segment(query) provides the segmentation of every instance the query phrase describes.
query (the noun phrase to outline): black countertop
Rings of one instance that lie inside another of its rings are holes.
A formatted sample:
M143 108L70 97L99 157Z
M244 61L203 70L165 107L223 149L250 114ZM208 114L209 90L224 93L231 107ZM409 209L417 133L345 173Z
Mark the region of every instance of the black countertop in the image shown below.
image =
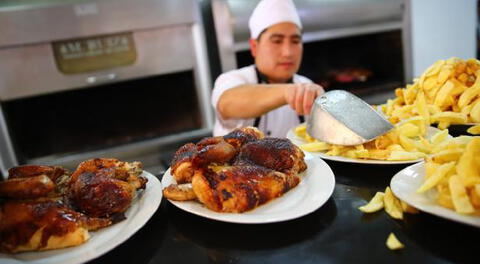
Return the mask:
M321 208L310 214L297 219L278 223L249 225L225 223L207 219L182 211L163 199L159 208L145 226L124 243L89 263L256 263L434 263L480 263L478 252L480 248L480 229L454 222L425 213L413 214L405 214L404 220L396 220L388 216L383 210L370 214L365 214L356 209L368 201L378 191L383 191L389 184L391 177L404 167L393 165L363 165L332 162L328 162L335 175L336 183L333 195ZM406 248L396 251L390 251L385 245L387 237L392 231Z

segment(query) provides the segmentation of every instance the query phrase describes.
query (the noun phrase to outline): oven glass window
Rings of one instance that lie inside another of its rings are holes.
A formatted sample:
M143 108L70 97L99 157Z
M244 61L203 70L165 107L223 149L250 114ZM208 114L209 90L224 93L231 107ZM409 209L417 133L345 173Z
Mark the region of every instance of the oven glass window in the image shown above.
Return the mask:
M26 160L54 154L68 154L94 150L126 144L201 128L202 122L194 82L193 71L183 72L94 87L14 100L1 103L7 120L10 133L20 160Z

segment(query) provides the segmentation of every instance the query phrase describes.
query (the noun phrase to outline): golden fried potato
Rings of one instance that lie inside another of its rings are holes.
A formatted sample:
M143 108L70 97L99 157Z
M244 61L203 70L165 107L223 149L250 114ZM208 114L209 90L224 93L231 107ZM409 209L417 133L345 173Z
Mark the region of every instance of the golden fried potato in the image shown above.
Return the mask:
M378 211L384 208L384 193L382 192L377 192L373 198L371 199L369 203L358 208L361 211L366 213L370 213Z
M392 218L399 219L403 219L403 212L400 200L396 197L395 196L391 190L388 186L385 191L384 198L384 202L385 210Z
M470 122L480 122L480 76L480 61L473 59L464 60L457 58L451 58L447 60L439 60L431 66L418 78L413 80L413 84L407 84L405 88L397 88L395 91L396 98L389 99L386 104L378 106L392 123L398 123L410 118L417 116L422 116L425 128L432 123L437 123L440 129L445 129L451 124L464 124ZM444 116L443 112L450 112Z
M386 243L387 247L391 250L396 250L404 248L404 246L396 237L393 233L390 233L387 239Z

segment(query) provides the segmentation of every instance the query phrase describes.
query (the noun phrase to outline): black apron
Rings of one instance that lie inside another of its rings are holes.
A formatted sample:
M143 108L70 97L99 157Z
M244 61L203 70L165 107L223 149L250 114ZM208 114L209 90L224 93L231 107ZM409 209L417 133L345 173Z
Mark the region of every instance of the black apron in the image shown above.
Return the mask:
M255 71L257 76L257 80L258 84L268 84L268 78L257 69L257 67L255 67ZM255 119L254 124L253 126L258 128L260 123L261 119L263 116L260 116ZM299 118L299 122L302 123L305 121L303 115L299 115L298 118ZM293 77L287 81L287 83L292 84L293 84ZM266 136L270 136L271 132L271 131L266 130L268 131L265 131ZM266 122L265 127L267 127L267 123Z

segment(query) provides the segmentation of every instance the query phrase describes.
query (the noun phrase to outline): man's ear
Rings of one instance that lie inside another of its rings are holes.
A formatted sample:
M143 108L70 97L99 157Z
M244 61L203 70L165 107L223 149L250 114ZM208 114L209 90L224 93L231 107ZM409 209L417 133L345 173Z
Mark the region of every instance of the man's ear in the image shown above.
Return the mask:
M250 38L249 40L250 50L252 57L254 57L255 59L257 51L257 47L258 43L256 39Z

